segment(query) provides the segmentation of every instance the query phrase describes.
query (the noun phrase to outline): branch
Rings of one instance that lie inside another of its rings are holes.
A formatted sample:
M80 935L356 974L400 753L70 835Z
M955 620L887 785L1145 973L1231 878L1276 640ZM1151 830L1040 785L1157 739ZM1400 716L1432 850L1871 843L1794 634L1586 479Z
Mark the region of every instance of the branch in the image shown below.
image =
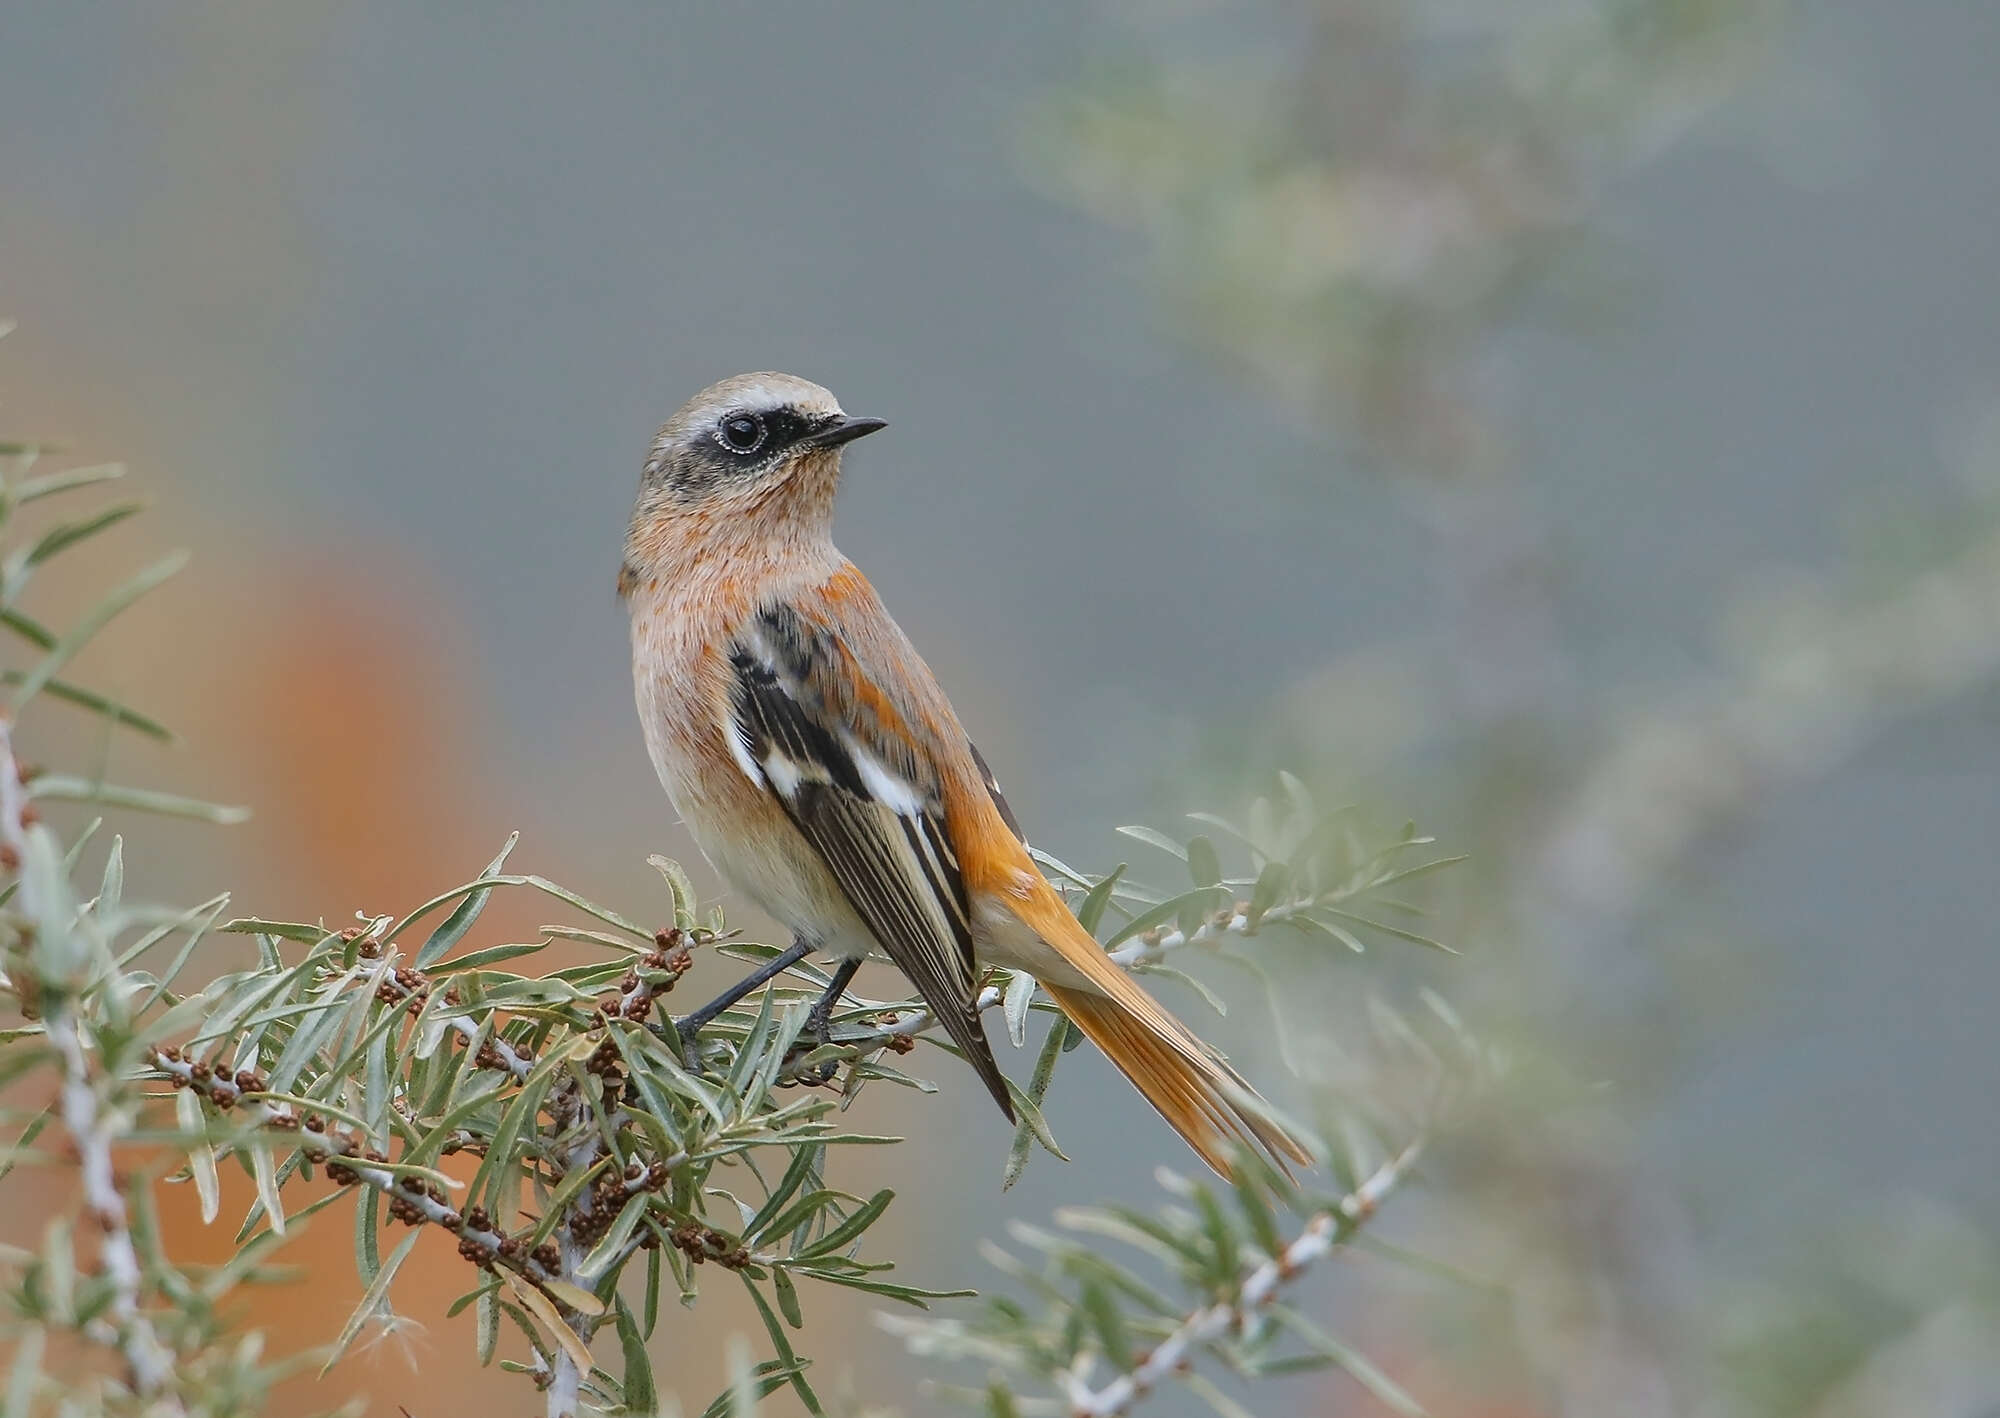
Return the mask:
M1168 953L1187 946L1211 944L1227 936L1248 937L1257 934L1267 924L1285 921L1308 908L1311 901L1274 906L1254 922L1243 908L1220 911L1190 933L1175 929L1155 928L1105 953L1111 960L1127 970L1158 961ZM879 1022L868 1028L831 1031L827 1043L831 1047L845 1051L840 1057L855 1057L884 1046L894 1047L925 1032L937 1022L935 1015L926 1007L901 1008L884 1006ZM779 1076L782 1081L814 1081L825 1059L812 1063L803 1058L786 1066ZM982 989L975 1001L975 1011L983 1012L1000 1005L1004 997L1002 990L989 986Z
M60 1114L78 1155L84 1204L100 1227L99 1257L112 1291L109 1313L110 1338L123 1354L135 1393L169 1415L186 1412L173 1390L176 1359L141 1308L143 1274L129 1225L128 1207L120 1189L113 1156L118 1127L101 1107L83 1031L67 993L52 993L44 1023L47 1037L62 1062ZM25 816L29 809L11 739L12 722L0 715L0 845L16 870L18 901L31 923L42 920L42 903L29 865Z
M1127 1413L1137 1401L1191 1360L1192 1351L1246 1325L1257 1310L1274 1299L1279 1289L1297 1279L1310 1265L1338 1247L1374 1214L1382 1202L1401 1182L1421 1152L1425 1140L1421 1135L1332 1208L1316 1213L1279 1255L1269 1258L1246 1274L1228 1297L1190 1312L1172 1332L1130 1370L1100 1388L1092 1388L1081 1364L1062 1378L1073 1418L1108 1418Z
M409 1224L435 1224L457 1236L461 1255L481 1266L507 1269L541 1289L561 1276L552 1247L526 1251L478 1207L462 1213L444 1200L442 1188L413 1173L379 1165L387 1160L358 1152L354 1140L309 1119L303 1122L291 1103L243 1096L239 1085L179 1056L177 1052L163 1049L154 1052L152 1064L179 1086L191 1089L219 1108L238 1112L247 1130L265 1129L298 1145L310 1160L325 1167L330 1178L342 1186L361 1184L373 1188L391 1200L393 1217ZM558 1296L549 1296L558 1304L566 1303Z

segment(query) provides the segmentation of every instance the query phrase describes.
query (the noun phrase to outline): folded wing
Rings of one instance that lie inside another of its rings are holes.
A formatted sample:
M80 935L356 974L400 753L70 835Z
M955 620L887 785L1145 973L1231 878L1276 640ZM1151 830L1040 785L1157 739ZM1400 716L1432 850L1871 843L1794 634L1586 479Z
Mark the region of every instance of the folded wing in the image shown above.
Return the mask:
M768 790L825 864L857 915L947 1030L1011 1121L1013 1112L1006 1085L986 1039L977 1008L977 978L966 888L946 828L936 769L864 705L884 703L879 688L856 679L865 673L835 631L779 604L754 615L730 648L733 724L739 763Z

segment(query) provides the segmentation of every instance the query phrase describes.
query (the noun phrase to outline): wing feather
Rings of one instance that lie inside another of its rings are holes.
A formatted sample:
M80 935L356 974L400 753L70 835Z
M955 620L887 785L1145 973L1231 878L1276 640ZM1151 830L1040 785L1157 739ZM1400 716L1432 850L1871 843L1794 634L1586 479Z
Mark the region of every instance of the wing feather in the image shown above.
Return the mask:
M758 613L732 648L734 727L747 761L827 867L855 912L944 1026L1011 1121L1013 1112L1005 1081L994 1059L977 1010L977 976L966 888L946 828L939 784L920 762L904 773L891 753L870 750L863 725L843 722L840 707L853 701L826 680L855 663L830 629L808 623L789 607L775 606Z

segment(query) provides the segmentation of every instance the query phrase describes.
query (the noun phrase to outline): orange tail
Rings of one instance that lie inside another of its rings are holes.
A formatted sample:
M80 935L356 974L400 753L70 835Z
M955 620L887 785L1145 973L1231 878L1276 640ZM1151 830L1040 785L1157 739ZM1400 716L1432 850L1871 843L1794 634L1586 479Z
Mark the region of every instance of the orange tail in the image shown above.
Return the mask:
M1302 1145L1262 1111L1264 1101L1235 1070L1213 1055L1197 1038L1092 942L1090 949L1104 970L1085 968L1094 990L1042 984L1067 1017L1101 1050L1206 1163L1225 1179L1231 1176L1229 1150L1234 1144L1259 1146L1282 1171L1288 1160L1309 1167L1313 1161ZM1077 964L1080 951L1065 950L1063 954Z

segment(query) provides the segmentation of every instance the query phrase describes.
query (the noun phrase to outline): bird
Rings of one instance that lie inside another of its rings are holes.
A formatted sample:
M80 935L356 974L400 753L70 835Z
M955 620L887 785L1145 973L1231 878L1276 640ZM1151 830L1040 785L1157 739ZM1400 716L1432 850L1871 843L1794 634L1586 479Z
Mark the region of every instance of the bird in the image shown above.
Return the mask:
M1246 1081L1110 958L1036 866L1013 813L938 682L861 571L835 547L831 529L844 449L887 425L881 418L848 416L828 389L794 376L761 371L723 379L700 392L662 425L645 460L617 584L630 617L635 699L649 755L666 794L704 856L734 889L792 933L791 946L720 997L675 1023L684 1045L720 1012L817 951L840 960L806 1027L824 1042L833 1010L863 959L877 948L900 969L1011 1122L1015 1109L982 1025L978 997L989 966L1025 971L1213 1170L1229 1178L1240 1155L1258 1149L1280 1168L1312 1158Z

